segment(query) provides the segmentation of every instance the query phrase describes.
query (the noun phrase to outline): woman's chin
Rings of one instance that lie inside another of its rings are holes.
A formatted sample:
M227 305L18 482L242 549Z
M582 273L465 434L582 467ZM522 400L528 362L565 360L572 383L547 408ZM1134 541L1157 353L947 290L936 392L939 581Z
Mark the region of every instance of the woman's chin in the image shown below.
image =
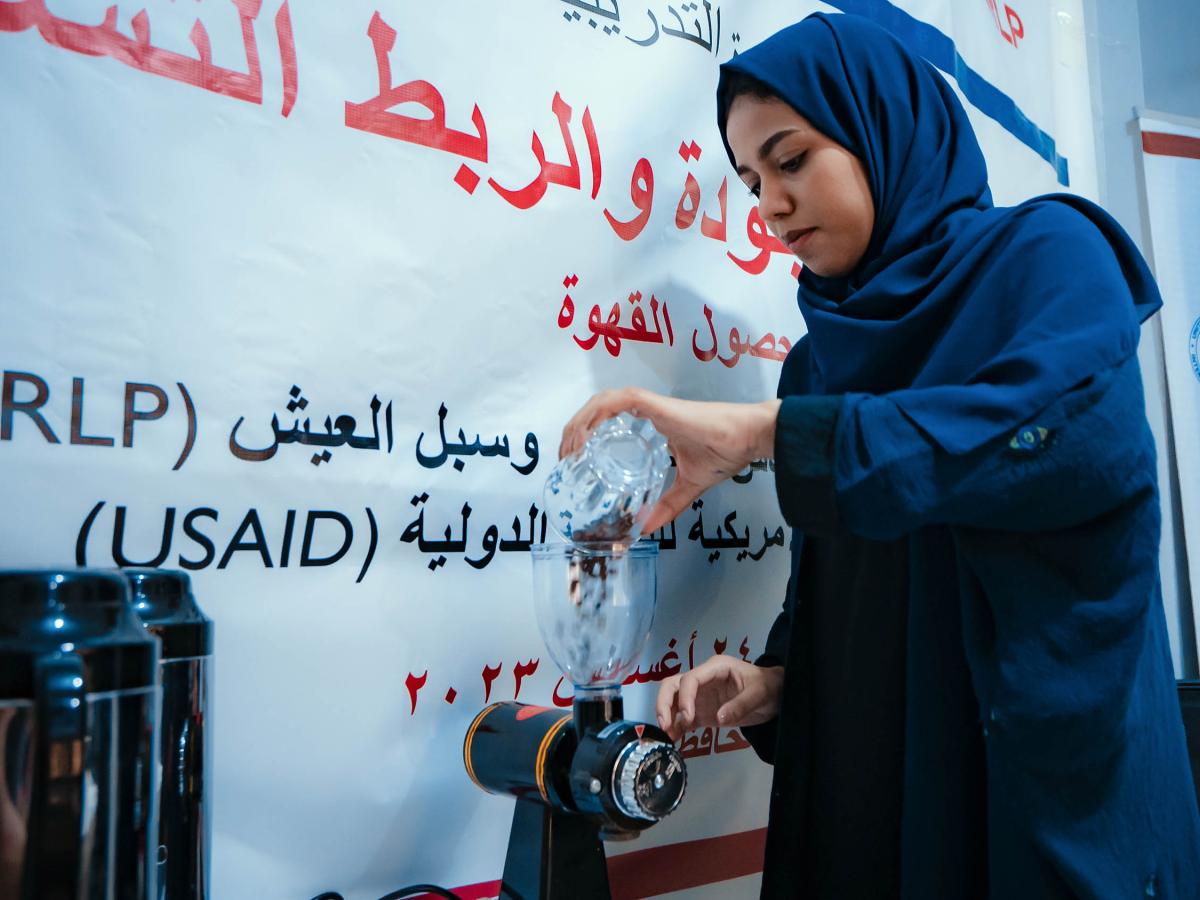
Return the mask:
M847 265L843 262L818 259L800 259L802 266L816 276L827 279L844 278L854 271L855 265Z

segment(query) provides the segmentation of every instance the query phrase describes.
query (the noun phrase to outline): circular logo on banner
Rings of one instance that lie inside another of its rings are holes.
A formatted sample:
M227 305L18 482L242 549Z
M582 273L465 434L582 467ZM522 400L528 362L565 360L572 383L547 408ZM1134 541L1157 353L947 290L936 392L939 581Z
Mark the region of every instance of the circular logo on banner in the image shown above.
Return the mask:
M1198 380L1200 380L1200 316L1195 321L1191 329L1189 337L1189 351L1192 368Z

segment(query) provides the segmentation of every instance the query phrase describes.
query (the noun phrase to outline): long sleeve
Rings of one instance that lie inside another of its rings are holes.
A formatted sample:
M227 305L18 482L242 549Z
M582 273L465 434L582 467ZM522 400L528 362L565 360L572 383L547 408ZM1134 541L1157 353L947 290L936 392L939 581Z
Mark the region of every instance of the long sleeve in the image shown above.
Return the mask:
M795 601L793 590L795 579L794 575L788 579L783 606L768 634L764 651L755 661L756 665L767 667L784 665L787 661Z
M755 661L755 665L762 667L785 666L791 634L794 604L793 590L794 578L790 578L787 585L783 607L769 631L764 652ZM778 733L778 717L758 725L742 726L740 730L749 741L756 754L766 763L773 764L775 759Z
M793 448L791 478L805 482L809 489L827 494L829 506L832 510L832 489L829 476L832 466L833 440L841 399L837 397L809 397L805 415L791 417L786 424L790 429L784 440ZM791 572L785 592L783 606L770 629L763 652L754 663L762 668L787 665L797 601L796 592L799 564L803 546L803 535L793 533L791 552ZM778 734L778 718L759 725L742 727L742 731L759 757L765 762L774 764ZM777 453L781 438L777 427L776 441ZM777 470L777 486L780 478Z
M948 524L1026 532L1059 529L1092 519L1117 505L1127 493L1126 482L1138 478L1153 461L1153 445L1148 436L1136 356L1072 388L1016 430L963 455L949 453L905 415L886 395L845 394L840 397L785 397L776 426L776 481L780 505L787 523L809 533L828 534L846 530L863 537L888 541L928 524ZM833 402L837 402L836 422L826 443L810 438L829 429ZM929 388L928 400L936 400L939 388ZM962 388L949 395L961 403Z

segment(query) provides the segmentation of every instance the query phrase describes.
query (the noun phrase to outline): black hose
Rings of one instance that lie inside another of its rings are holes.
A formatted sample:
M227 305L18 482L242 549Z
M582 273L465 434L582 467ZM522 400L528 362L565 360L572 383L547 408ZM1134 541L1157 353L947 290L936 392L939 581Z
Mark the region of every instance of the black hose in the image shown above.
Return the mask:
M397 900L422 894L433 894L448 900L463 900L460 896L444 888L429 884L415 884L398 889L387 894L379 900ZM340 893L334 891L327 891L316 896L311 900L345 900Z
M431 884L418 884L396 890L384 896L379 900L396 900L421 894L434 894L447 900L463 900L460 896L446 889Z

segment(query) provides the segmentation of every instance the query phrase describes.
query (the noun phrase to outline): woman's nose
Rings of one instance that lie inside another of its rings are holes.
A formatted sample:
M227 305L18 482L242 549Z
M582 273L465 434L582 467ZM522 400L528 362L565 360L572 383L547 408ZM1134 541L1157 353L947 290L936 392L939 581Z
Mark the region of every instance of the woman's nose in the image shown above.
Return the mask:
M794 211L794 204L788 192L772 181L764 180L760 187L759 212L764 221L768 222L788 216Z

